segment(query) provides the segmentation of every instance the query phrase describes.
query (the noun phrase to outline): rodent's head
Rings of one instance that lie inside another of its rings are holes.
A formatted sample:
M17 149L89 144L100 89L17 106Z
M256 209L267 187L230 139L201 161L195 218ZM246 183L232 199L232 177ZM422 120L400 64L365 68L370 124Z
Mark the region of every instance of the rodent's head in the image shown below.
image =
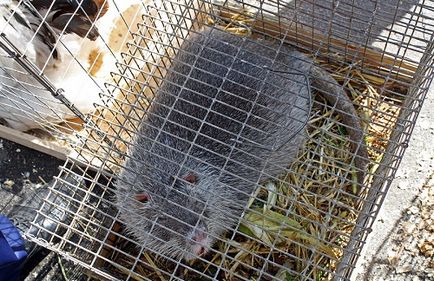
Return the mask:
M214 242L224 231L231 227L239 216L239 207L233 204L235 198L232 189L220 183L217 175L211 169L201 169L189 170L179 173L178 178L172 175L162 176L160 172L157 177L148 178L135 174L136 180L132 181L133 175L127 171L123 171L120 176L120 180L117 185L117 203L120 210L120 215L130 233L137 238L146 247L163 256L167 256L189 260L195 259L207 253Z

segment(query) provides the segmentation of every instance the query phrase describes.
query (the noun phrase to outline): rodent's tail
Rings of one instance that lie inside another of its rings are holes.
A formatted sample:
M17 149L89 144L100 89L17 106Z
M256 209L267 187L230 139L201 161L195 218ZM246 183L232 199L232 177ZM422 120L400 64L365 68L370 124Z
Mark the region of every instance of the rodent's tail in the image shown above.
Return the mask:
M367 148L364 139L364 134L359 117L354 107L352 102L338 83L333 79L329 73L317 66L312 66L311 71L310 69L312 79L311 83L313 87L321 91L321 93L329 103L337 109L342 118L342 123L348 127L346 129L352 142L352 147L356 155L354 162L357 170L357 180L359 187L358 192L362 189L364 181L365 173L369 159Z

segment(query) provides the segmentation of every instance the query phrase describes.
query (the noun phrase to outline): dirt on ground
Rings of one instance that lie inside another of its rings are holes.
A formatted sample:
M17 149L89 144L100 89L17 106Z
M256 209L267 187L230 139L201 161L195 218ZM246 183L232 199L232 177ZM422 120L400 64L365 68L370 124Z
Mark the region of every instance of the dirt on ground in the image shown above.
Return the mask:
M411 203L411 206L404 211L401 218L397 223L393 230L383 242L383 243L371 260L365 264L365 271L359 280L388 280L392 281L405 280L410 280L414 281L423 280L434 280L434 175L434 169L426 181L418 189L418 193L415 198Z
M58 159L17 144L7 140L0 138L0 213L7 214L12 205L20 199L20 194L28 187L40 185L51 181L54 176L58 175L60 166L65 162Z

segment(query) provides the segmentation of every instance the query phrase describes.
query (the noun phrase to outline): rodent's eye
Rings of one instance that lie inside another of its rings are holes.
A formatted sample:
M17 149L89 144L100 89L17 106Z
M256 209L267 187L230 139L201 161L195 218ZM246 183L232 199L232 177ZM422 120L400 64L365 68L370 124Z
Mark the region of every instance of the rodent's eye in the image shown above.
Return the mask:
M190 172L184 177L184 181L185 180L190 183L192 184L196 184L198 179L197 180L197 175L195 173L191 172Z
M139 201L140 202L144 203L148 202L151 198L151 196L149 194L145 193L139 193L134 195L135 199Z

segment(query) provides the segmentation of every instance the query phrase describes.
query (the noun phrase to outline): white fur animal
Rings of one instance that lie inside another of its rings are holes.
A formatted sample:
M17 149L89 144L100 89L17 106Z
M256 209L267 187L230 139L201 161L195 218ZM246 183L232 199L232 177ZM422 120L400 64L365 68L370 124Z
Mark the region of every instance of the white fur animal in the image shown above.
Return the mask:
M115 63L121 54L119 50L110 50L107 44L115 23L121 12L134 4L138 4L141 0L128 0L116 1L116 6L112 0L58 0L54 1L44 0L0 0L0 32L32 62L36 65L57 89L62 88L67 99L85 114L94 111L94 104L101 103L100 93L104 91L104 84L110 76L110 72L114 70ZM12 128L23 131L38 127L43 124L54 123L59 123L76 116L16 62L0 49L0 117ZM99 55L101 59L95 60Z

